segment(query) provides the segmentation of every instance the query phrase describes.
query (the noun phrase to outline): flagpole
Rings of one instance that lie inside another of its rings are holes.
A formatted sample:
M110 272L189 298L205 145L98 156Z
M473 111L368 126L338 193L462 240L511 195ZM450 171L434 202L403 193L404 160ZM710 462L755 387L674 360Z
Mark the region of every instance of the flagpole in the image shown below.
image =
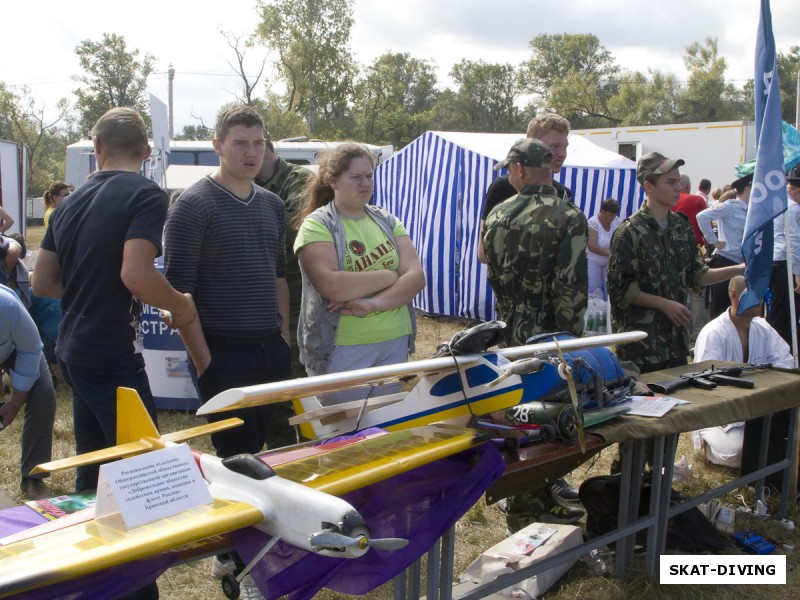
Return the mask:
M792 260L792 253L790 229L790 225L788 219L783 218L786 256L786 274L788 282L788 302L790 315L791 343L794 367L798 369L798 348L797 325L797 318L795 302L794 283Z

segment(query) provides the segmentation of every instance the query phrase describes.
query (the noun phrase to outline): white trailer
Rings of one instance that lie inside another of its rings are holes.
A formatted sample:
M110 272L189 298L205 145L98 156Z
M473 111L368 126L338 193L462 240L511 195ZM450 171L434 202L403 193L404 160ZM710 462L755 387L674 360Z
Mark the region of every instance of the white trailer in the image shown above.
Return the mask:
M26 217L26 183L27 161L27 150L25 146L16 142L0 140L0 205L4 210L14 221L13 226L9 228L8 233L16 232L25 235Z
M210 141L171 141L167 164L171 166L175 165L207 167L215 167L219 165L219 160ZM273 141L277 154L288 162L303 165L318 165L320 153L341 143L316 140L293 140ZM96 169L92 141L82 140L66 147L65 182L78 186ZM393 146L378 146L365 144L374 154L379 164L394 153ZM198 179L206 173L209 169L198 169Z
M686 163L680 170L691 178L693 193L697 190L700 179L709 179L713 186L722 186L736 180L735 166L755 158L756 154L755 123L750 121L714 122L575 130L571 133L585 136L599 146L637 161L643 155L654 151L659 152L670 158L682 158Z

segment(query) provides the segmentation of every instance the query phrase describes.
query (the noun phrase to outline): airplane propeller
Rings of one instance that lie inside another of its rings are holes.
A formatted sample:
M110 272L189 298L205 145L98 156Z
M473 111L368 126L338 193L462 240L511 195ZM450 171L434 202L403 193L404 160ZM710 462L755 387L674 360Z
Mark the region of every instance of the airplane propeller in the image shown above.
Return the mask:
M586 449L585 434L581 416L579 412L579 402L576 387L572 375L572 369L565 359L557 339L553 338L561 362L558 369L560 376L566 380L573 406L578 432L579 441L582 453L585 453Z
M331 530L324 530L310 536L309 541L310 545L316 550L357 549L365 552L371 547L384 550L396 550L405 547L408 543L408 539L398 538L376 538L370 539L366 533L360 533L353 537Z

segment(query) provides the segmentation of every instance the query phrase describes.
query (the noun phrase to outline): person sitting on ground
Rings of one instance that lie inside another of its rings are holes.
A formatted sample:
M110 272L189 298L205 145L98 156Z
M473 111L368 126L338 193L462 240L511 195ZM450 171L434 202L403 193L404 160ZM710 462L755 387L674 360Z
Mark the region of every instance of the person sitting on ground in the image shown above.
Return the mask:
M13 226L15 222L13 218L4 210L2 206L0 206L0 234L5 232Z
M789 346L773 328L760 316L762 307L756 305L738 316L739 301L746 288L746 282L744 276L736 276L729 281L728 288L731 306L702 329L696 342L694 361L720 360L756 364L769 363L777 367L790 368L794 365ZM744 422L735 422L728 425L701 429L699 435L705 443L706 458L713 463L737 468L741 465Z

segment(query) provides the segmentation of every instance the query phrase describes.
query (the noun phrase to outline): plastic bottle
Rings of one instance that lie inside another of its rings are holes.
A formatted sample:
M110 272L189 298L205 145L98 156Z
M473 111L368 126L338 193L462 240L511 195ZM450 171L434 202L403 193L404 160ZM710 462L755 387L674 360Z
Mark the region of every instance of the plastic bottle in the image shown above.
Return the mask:
M589 312L588 315L585 327L584 335L590 336L595 334L595 316L594 312Z
M585 555L581 559L592 573L605 577L610 577L614 568L614 561L613 556L607 546L601 546L600 548L594 549Z

